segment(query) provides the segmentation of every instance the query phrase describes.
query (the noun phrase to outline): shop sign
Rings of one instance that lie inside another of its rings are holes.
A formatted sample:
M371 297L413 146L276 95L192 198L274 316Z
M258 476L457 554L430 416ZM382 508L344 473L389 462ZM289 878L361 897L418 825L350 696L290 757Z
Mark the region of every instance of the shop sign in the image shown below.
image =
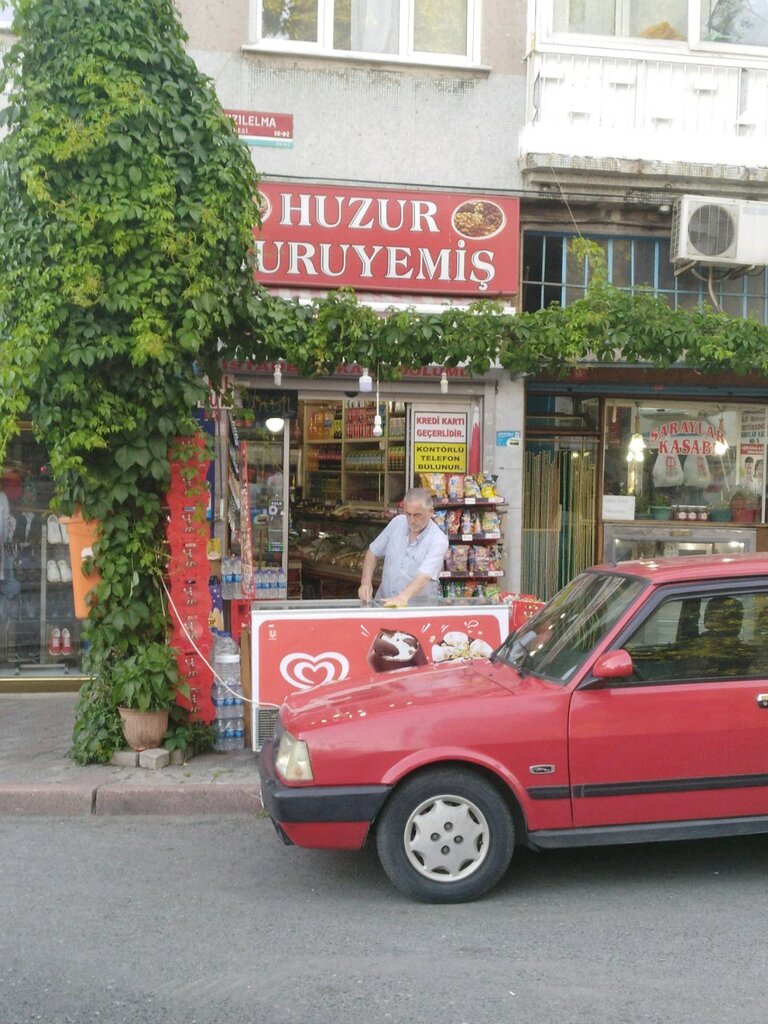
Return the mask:
M715 454L715 443L725 439L722 431L705 420L695 419L682 419L671 421L651 429L648 436L648 447L658 450L659 455L684 455L689 454L710 456Z
M496 431L496 447L518 447L521 445L522 435L521 431L517 430L512 430L508 431Z
M293 115L267 112L225 109L224 113L231 119L241 140L249 145L283 148L291 148L293 144Z
M413 415L413 429L414 451L413 467L415 472L458 473L467 473L467 452L468 420L467 413L461 412L415 411Z
M326 186L262 181L258 188L263 198L261 231L256 230L257 279L265 284L324 289L346 287L372 291L481 296L510 296L518 292L519 238L519 200L514 197L481 194L428 192Z
M509 630L509 610L503 606L494 608L398 609L358 608L351 609L271 610L254 608L252 615L252 676L257 703L279 705L291 693L307 691L323 684L355 677L386 674L419 666L465 662L488 656L505 638Z
M298 391L289 389L271 390L255 390L248 389L241 392L240 403L243 408L251 410L254 414L253 425L261 427L265 426L266 420L272 418L281 418L285 420L295 420L298 415Z

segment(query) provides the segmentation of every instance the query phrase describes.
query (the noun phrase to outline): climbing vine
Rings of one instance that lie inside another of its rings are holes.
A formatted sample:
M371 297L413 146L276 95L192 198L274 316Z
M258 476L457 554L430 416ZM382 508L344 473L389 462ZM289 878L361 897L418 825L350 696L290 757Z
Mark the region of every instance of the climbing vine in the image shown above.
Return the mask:
M0 426L0 455L25 417L48 448L59 510L69 514L77 507L102 524L94 560L101 577L87 625L89 683L81 691L73 752L78 761L108 759L117 733L115 709L109 706L111 667L125 655L166 641L169 623L161 583L166 564L163 505L170 481L169 454L176 438L195 432L194 410L217 380L218 346L243 319L254 272L248 258L258 181L248 153L222 112L213 89L183 50L185 37L171 0L143 0L117 5L96 0L16 0L13 45L4 57L3 83L11 97L2 119L9 132L0 144Z
M438 314L423 315L415 309L395 310L383 318L357 302L354 293L340 290L305 306L273 296L257 285L249 297L249 330L233 349L233 354L259 363L284 358L304 375L328 374L344 362L378 368L382 377L396 377L404 367L417 367L435 363L453 367L461 362L472 373L481 374L497 363L511 374L560 373L587 359L602 363L623 362L661 368L682 364L708 374L727 370L742 374L764 371L768 366L768 328L751 319L740 319L704 308L675 310L648 290L623 291L608 282L603 251L598 244L579 238L572 243L577 257L588 262L589 280L585 296L566 307L555 305L530 313L507 313L500 304L483 299L464 309L448 309Z

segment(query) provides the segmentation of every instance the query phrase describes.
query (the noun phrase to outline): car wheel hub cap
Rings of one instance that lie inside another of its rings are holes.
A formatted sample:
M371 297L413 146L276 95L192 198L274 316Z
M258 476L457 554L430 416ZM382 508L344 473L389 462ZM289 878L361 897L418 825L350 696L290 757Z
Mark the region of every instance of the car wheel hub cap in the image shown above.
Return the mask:
M405 850L411 864L420 875L438 882L454 882L470 875L480 867L487 856L489 841L489 827L485 817L476 805L462 797L444 795L424 801L413 811L406 824L404 836Z

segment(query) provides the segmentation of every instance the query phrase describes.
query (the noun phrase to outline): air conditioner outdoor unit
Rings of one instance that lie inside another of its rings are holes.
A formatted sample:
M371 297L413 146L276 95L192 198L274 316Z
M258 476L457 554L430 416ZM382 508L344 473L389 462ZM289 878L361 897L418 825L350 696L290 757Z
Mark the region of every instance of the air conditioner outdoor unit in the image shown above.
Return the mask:
M671 258L673 262L688 261L719 265L768 265L768 203L736 199L695 196L683 196L677 203L673 217L671 245Z

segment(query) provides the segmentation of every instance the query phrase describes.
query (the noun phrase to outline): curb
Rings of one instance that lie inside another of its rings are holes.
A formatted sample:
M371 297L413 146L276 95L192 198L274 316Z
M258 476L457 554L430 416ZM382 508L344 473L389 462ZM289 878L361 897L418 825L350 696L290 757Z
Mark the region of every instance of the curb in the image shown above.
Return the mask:
M222 815L257 814L263 810L259 784L208 784L156 785L149 786L72 784L30 784L0 784L0 815L106 816L129 815L181 815L192 816L201 814Z
M68 816L92 814L96 795L96 788L86 783L53 785L29 783L30 784L8 784L0 785L0 814L31 814Z

